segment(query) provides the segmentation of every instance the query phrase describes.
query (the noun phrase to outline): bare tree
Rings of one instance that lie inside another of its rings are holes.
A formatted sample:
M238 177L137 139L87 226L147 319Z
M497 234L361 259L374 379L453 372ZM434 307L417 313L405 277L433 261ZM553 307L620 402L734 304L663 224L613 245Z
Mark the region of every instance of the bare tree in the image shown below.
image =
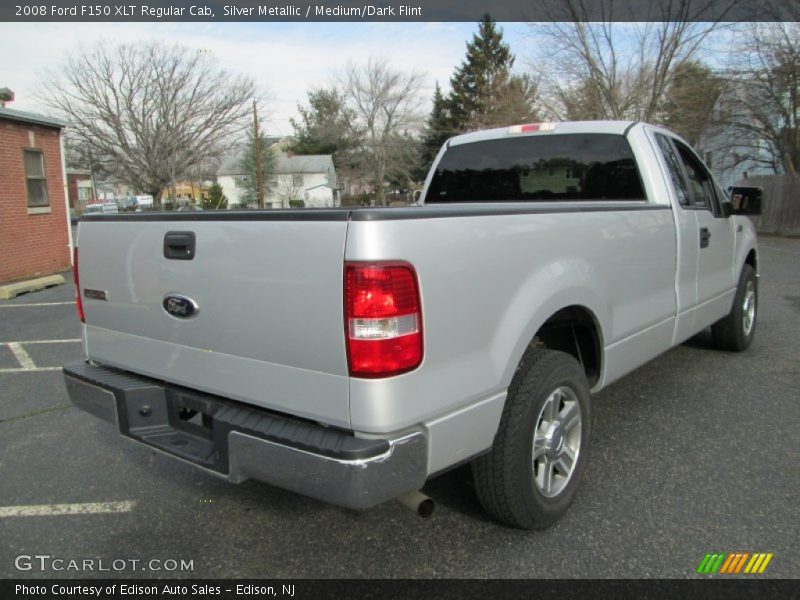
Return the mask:
M729 126L729 134L737 148L736 159L749 160L775 170L793 174L800 172L800 25L796 22L778 23L750 23L738 38L740 42L728 73L727 87L720 117L723 124Z
M291 207L291 201L304 200L300 195L303 187L302 184L298 184L295 180L294 174L283 174L278 176L277 194L281 199L281 208Z
M529 62L539 76L541 99L544 108L555 118L624 119L658 121L662 99L672 81L676 67L692 58L710 33L720 26L718 21L702 22L703 16L713 2L664 2L657 22L629 23L609 22L625 3L606 0L586 4L587 0L566 0L565 8L573 21L530 25L532 34L540 42L538 50ZM598 10L609 17L607 22L586 22L588 14L597 14Z
M96 166L134 187L151 194L158 205L164 187L177 176L182 176L192 167L213 156L219 156L247 122L249 103L255 93L253 80L235 76L216 66L207 54L183 47L154 41L148 43L111 45L99 43L87 50L69 55L58 69L50 72L43 84L42 101L59 111L74 125L82 141L91 153Z
M359 166L376 190L376 203L382 206L385 202L384 185L387 179L402 176L414 166L410 163L416 156L416 152L409 152L409 144L416 144L408 134L420 130L423 118L420 109L422 102L420 93L423 82L423 76L416 72L403 72L392 69L385 60L369 59L366 64L360 65L349 63L345 70L342 85L346 101L354 116L353 125L353 136L357 141L356 149L351 152L351 162Z

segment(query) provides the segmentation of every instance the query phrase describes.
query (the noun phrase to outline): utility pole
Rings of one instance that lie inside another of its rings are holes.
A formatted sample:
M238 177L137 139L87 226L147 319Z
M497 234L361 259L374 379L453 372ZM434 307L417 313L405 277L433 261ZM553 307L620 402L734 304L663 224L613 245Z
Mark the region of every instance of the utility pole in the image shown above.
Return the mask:
M90 178L92 190L92 195L93 197L92 202L95 203L99 202L95 181L94 174L93 159L91 149L87 149L88 159L89 162ZM85 211L85 205L80 209Z
M256 100L253 100L253 107L254 133L254 140L255 160L257 185L258 207L263 210L264 207L264 187L262 165L261 142L259 132Z

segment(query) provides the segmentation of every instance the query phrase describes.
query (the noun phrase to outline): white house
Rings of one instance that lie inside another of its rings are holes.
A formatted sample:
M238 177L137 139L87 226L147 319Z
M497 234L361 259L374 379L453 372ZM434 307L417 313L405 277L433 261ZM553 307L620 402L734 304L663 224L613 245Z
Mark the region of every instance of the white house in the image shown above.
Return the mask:
M723 89L713 108L711 124L700 136L696 148L723 188L736 185L741 179L755 176L781 174L783 170L776 153L770 142L759 137L752 122L753 117L747 113L747 105L753 103L752 99L745 101L746 95L755 92L741 85L732 84Z
M307 207L332 207L336 205L336 174L331 155L295 155L283 149L286 140L270 145L274 158L273 166L264 182L265 207L280 208L301 205ZM243 149L223 160L217 172L217 179L227 199L229 208L242 205L245 191L251 184L249 174L245 173L241 166Z

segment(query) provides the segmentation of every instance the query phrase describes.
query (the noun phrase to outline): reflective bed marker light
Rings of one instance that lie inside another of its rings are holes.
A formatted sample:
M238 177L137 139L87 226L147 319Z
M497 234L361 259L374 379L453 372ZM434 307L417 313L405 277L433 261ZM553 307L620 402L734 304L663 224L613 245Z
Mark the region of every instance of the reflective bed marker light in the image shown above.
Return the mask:
M345 262L345 331L349 371L354 377L377 378L393 376L416 368L422 361L423 351L421 306L416 273L412 265L405 262L385 261L381 262Z

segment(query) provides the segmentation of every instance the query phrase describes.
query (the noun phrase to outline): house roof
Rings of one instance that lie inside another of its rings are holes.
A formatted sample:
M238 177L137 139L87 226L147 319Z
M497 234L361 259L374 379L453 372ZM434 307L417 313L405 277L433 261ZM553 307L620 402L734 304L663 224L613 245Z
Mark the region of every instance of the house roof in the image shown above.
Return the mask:
M310 173L330 173L334 172L334 167L331 155L295 155L293 156L279 156L276 161L274 166L272 172L279 174Z
M240 165L246 148L244 145L240 145L228 154L222 157L219 168L217 170L217 175L234 175L243 174ZM267 137L266 142L268 147L272 147L279 142L281 138L273 137Z
M20 122L31 123L60 129L69 126L68 122L58 119L34 113L2 107L0 107L0 119L5 119Z
M290 155L279 154L276 158L273 166L270 172L277 174L322 173L331 173L335 172L331 155ZM224 158L217 172L218 176L242 175L246 174L241 165L244 149L238 151Z

